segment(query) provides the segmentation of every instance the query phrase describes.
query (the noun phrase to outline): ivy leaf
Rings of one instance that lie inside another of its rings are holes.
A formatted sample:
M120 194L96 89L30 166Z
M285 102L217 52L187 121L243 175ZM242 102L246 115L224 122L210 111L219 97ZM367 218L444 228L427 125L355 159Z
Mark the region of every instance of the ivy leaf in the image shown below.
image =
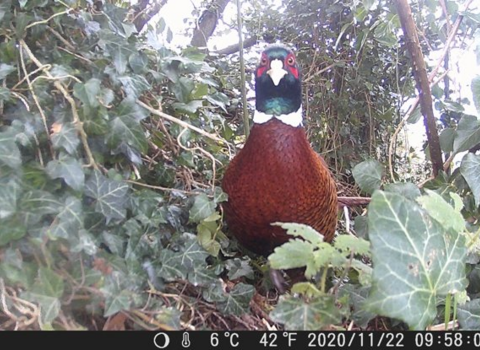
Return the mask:
M104 317L108 317L117 313L123 310L127 310L130 308L131 302L130 292L127 290L121 290L117 293L113 293L108 295L105 300L105 306Z
M418 198L418 201L431 217L438 221L446 230L450 229L450 228L459 233L463 232L465 229L465 222L463 216L460 211L462 208L456 210L442 198L443 197L433 191L426 189L426 195ZM455 193L451 193L453 196L459 196Z
M480 121L476 117L468 115L464 115L460 120L456 129L454 142L453 147L454 153L456 153L468 150L479 143L480 143Z
M20 151L13 138L6 132L2 132L0 135L0 164L4 164L13 169L18 169L22 163L22 159Z
M480 75L476 75L472 80L471 85L471 87L473 99L477 112L478 115L480 115Z
M15 217L7 219L0 219L0 247L4 246L13 241L19 240L26 235L27 231L27 227L22 223Z
M1 86L0 87L0 101L8 101L10 99L11 95L10 90Z
M361 190L371 195L376 189L379 189L382 183L382 178L384 170L383 166L376 160L371 159L362 162L358 164L352 169L352 173L356 182L360 186Z
M182 279L186 279L190 271L192 271L196 265L206 268L205 259L208 257L208 253L198 244L195 238L192 238L185 243L185 247L180 251L173 251L169 249L163 249L160 254L159 259L162 265L159 272L161 277L169 281L172 281L179 278Z
M475 299L468 302L462 306L458 306L457 312L458 316L458 320L462 330L480 330L480 299Z
M193 114L201 107L203 106L203 102L200 100L194 100L187 103L175 103L173 104L173 108L178 111Z
M38 277L30 291L25 293L25 298L38 303L40 307L40 315L42 324L50 324L58 315L61 307L60 298L63 294L64 290L64 285L63 278L52 270L45 267L40 267L38 273Z
M408 199L415 199L421 195L420 189L414 184L409 182L404 183L400 182L386 184L385 189L386 192L390 192L397 193L407 198Z
M71 155L75 154L77 148L80 142L77 131L73 123L68 122L63 124L59 123L54 123L52 127L53 133L52 131L51 137L52 143L54 148L58 150L62 148Z
M123 86L128 97L137 99L136 98L140 97L143 92L147 90L151 89L151 87L147 80L143 76L139 75L133 75L127 76L118 77Z
M416 203L397 194L377 191L373 194L368 213L369 238L372 245L373 268L372 288L368 304L369 310L378 314L402 320L414 329L424 329L436 316L437 297L466 289L465 267L467 250L464 236L451 229L446 229L429 215Z
M14 66L3 63L0 63L0 80L4 79L7 76L11 73L17 69Z
M189 221L194 223L198 223L207 218L215 212L215 205L214 201L210 200L207 195L202 193L194 198L194 202L192 206L189 211Z
M471 153L467 153L462 160L460 168L460 172L465 179L471 190L474 196L475 201L475 205L478 207L480 204L480 180L478 175L480 174L480 155L475 155Z
M243 283L239 283L228 293L226 293L226 300L216 303L220 311L227 315L233 315L240 316L248 312L249 308L249 304L252 299L255 292L255 288L251 285L248 285Z
M79 232L83 225L82 202L77 198L72 196L68 196L65 200L64 204L60 208L58 214L53 221L52 225L49 227L47 233L51 239L61 238L68 239L75 233Z
M205 99L211 103L211 104L219 107L225 112L227 112L226 106L228 105L230 101L228 97L223 93L219 92L215 92L215 93L205 96Z
M17 201L19 200L22 190L19 184L15 180L11 179L6 183L0 182L0 219L4 219L14 214L17 210Z
M138 118L144 115L143 111L132 107L129 102L124 101L121 105L117 112L118 112L117 116L111 121L109 130L106 136L108 145L113 148L118 148L123 151L128 156L127 149L122 149L121 144L126 145L143 154L147 152L148 144L145 134ZM138 110L138 114L132 113Z
M284 324L286 330L319 330L333 324L337 324L341 322L342 314L335 304L335 298L331 295L324 295L313 298L308 302L302 299L289 296L281 296L279 301L274 310L270 313L270 317L274 322L278 322Z
M234 280L244 276L251 279L254 277L254 271L250 265L249 260L237 258L227 260L225 265L228 271L228 276L229 280Z
M446 128L441 131L441 132L439 136L440 144L442 151L447 152L451 152L453 151L453 147L455 136L455 129L453 128Z
M47 174L53 179L61 178L72 188L77 191L83 190L85 179L85 175L81 165L78 160L66 154L62 153L59 156L58 160L53 160L48 163L46 169Z
M368 326L369 321L376 317L376 314L368 311L364 305L367 300L369 295L370 287L364 287L351 284L345 284L340 291L340 296L348 295L349 297L350 306L352 309L352 313L351 317L359 327L364 328Z
M45 191L35 190L25 192L19 203L19 211L22 215L24 224L27 226L35 225L42 220L44 215L55 214L57 213L61 204L53 195Z
M81 100L86 106L90 107L95 108L99 106L99 102L97 98L101 91L101 80L94 78L92 78L84 83L76 83L73 90L74 96Z
M141 74L145 73L148 63L148 58L145 53L141 52L136 52L129 56L129 64L135 74Z
M95 211L104 215L107 219L107 223L115 219L124 219L126 216L127 196L129 188L127 184L122 182L111 180L105 177L96 169L85 184L85 195L90 197L96 200L95 205Z
M194 81L190 78L185 77L181 77L176 84L170 84L171 88L175 95L178 101L182 102L183 103L188 103L189 99L191 93L195 87L195 85Z

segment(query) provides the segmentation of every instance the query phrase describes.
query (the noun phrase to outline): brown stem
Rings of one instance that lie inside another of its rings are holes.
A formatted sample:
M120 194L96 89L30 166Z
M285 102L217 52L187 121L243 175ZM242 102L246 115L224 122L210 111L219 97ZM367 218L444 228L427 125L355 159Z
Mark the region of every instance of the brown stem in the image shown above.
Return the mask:
M416 28L411 9L407 0L396 0L396 5L400 20L403 30L407 47L412 59L413 71L416 82L417 89L419 92L420 106L424 121L430 153L430 157L432 164L433 175L437 176L438 172L443 169L443 162L438 133L436 123L436 119L433 112L433 103L424 59L420 45Z

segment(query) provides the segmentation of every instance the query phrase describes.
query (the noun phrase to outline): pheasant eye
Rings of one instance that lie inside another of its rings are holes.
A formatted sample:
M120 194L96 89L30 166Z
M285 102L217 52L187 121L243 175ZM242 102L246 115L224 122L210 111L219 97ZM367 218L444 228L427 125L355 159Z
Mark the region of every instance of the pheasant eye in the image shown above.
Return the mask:
M287 64L291 66L294 65L295 61L294 57L293 56L289 56L287 59Z

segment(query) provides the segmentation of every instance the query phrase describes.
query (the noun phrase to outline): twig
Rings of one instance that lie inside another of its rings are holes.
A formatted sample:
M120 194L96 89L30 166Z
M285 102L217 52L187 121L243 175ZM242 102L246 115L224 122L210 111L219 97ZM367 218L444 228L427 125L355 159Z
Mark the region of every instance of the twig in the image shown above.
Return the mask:
M136 185L152 189L169 192L178 192L191 195L199 193L192 191L180 190L182 189L169 188L158 186L146 184L132 180L124 180L127 182Z
M181 126L195 131L196 132L221 144L229 144L225 139L221 138L214 134L209 133L199 128L185 122L179 119L165 113L155 109L146 104L140 100L136 100L137 104L146 109L151 113L155 115L159 116L167 120L177 124Z
M177 138L177 142L180 147L185 150L193 153L196 149L211 159L212 163L213 176L212 177L212 192L213 192L215 188L216 168L215 161L216 161L221 165L222 163L215 158L212 154L202 148L198 146L191 148L185 147L187 146L182 145L181 140L183 133L188 129L184 128L179 134Z
M56 88L62 93L64 97L69 103L71 107L72 111L73 118L73 122L80 136L89 163L84 166L88 167L92 166L96 169L98 169L98 166L95 161L92 153L90 148L88 144L88 137L83 128L83 124L80 119L76 106L75 101L61 82L57 80L57 78L53 77L48 70L44 70L45 75L53 80ZM34 55L24 40L20 39L19 41L21 46L25 49L30 58L39 68L44 66Z
M32 95L32 97L38 109L42 119L45 130L48 140L49 147L52 158L54 157L55 153L50 139L50 135L46 118L46 116L41 105L35 92L31 81L30 80L30 76L27 71L23 54L23 50L19 50L20 56L20 60L23 72L24 72L25 78L27 82L28 87ZM39 161L42 166L44 166L43 158L41 154L39 141L36 137L36 142L39 150L38 155L39 153Z
M76 50L75 46L74 46L70 43L64 38L63 39L62 35L55 30L49 26L47 26L47 30L48 30L55 36L66 46L72 51L74 51Z
M35 22L32 23L26 26L25 29L28 29L34 26L41 24L45 24L49 22L50 20L54 18L62 15L67 14L72 10L70 9L68 9L68 10L57 13L53 15L47 19Z

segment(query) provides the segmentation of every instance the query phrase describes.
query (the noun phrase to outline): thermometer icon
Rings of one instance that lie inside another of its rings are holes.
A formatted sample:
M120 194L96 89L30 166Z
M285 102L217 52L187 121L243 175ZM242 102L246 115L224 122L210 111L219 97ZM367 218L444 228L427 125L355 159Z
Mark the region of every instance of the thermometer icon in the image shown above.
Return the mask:
M188 348L191 344L189 337L189 335L186 331L185 333L184 331L181 344L184 348Z

